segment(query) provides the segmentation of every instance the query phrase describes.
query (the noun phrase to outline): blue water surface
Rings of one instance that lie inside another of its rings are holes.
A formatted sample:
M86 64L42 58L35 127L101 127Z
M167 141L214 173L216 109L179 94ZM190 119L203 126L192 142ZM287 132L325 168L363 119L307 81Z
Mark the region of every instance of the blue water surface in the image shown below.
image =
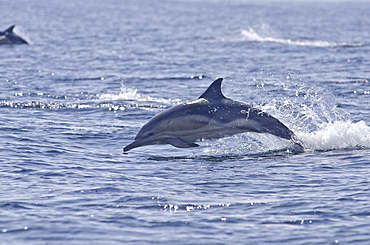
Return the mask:
M161 1L139 0L74 1L38 0L1 0L0 28L5 29L16 23L16 32L29 41L31 45L0 45L0 244L368 244L370 225L370 35L369 2L348 0L318 1L269 0L259 1L239 0ZM198 148L181 149L166 145L145 146L122 155L122 148L131 142L142 125L158 113L181 102L195 100L217 77L224 77L223 90L227 97L248 103L276 117L294 131L305 148L303 153L296 154L288 150L289 142L272 136L249 133L218 140L201 142Z

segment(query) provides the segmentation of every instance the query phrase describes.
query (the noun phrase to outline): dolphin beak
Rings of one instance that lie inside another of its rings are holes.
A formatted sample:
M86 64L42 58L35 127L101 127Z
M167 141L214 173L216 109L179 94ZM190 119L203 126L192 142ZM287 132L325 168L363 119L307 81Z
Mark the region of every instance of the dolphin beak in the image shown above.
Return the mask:
M139 147L149 145L154 143L155 138L151 137L143 137L145 138L140 138L136 139L131 143L125 147L124 147L123 151L124 153L132 149Z
M126 152L134 148L136 148L142 146L142 144L140 144L140 140L136 140L134 141L125 147L123 148L123 152Z

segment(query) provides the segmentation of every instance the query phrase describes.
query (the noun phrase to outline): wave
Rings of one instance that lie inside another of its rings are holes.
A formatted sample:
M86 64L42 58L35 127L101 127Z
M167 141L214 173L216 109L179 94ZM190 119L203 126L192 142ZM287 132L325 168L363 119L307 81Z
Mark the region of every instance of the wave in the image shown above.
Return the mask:
M0 107L6 107L22 109L48 109L52 110L59 109L76 109L99 108L106 107L110 110L123 110L127 108L166 108L168 104L173 105L183 102L178 99L169 99L151 96L140 93L138 93L137 89L122 86L120 93L87 93L89 92L55 94L40 92L22 93L16 93L14 97L21 97L21 100L6 100L0 101ZM31 99L30 102L26 100Z
M117 100L141 101L148 102L156 102L170 104L177 104L181 102L181 100L177 99L168 99L156 97L154 97L143 94L137 92L137 89L122 87L120 93L116 94L108 94L110 93L102 94L98 94L96 97L97 100L108 100L112 101Z
M84 109L105 108L116 111L119 110L124 110L127 108L166 108L167 106L162 104L167 104L169 103L174 104L179 103L179 100L175 100L151 97L139 93L134 89L126 89L128 90L117 94L112 94L108 93L104 94L73 94L55 95L43 93L17 93L16 96L27 100L30 96L34 100L30 101L24 101L6 100L0 101L0 107L4 107L20 109L39 109L48 110L71 109ZM48 101L39 101L43 99Z
M90 102L80 103L82 102L74 103L60 103L56 102L34 101L28 101L24 102L18 101L0 101L0 107L8 108L23 109L36 109L49 110L72 109L87 109L106 108L113 111L124 110L128 108L157 109L163 109L167 106L151 104L143 103L145 104L131 103L118 103L102 102L96 103Z
M103 94L86 93L84 92L72 94L70 93L66 94L62 94L40 93L42 92L36 93L16 93L15 96L20 97L44 98L49 99L63 100L94 101L114 101L118 100L133 101L142 101L153 102L170 103L175 104L180 102L180 100L174 99L169 99L154 97L143 94L137 92L137 89L129 88L122 87L120 92L115 94L116 93L101 93Z
M127 87L123 84L121 84L120 92L114 93L94 93L86 92L53 94L45 92L19 92L14 94L15 97L21 97L21 99L13 100L6 100L0 101L0 107L5 107L27 109L27 108L34 109L76 109L99 108L106 107L110 110L123 110L127 108L166 108L169 106L178 104L183 102L182 100L178 99L155 97L140 93L134 88ZM137 78L135 79L144 80L168 81L175 80L186 80L193 79L200 80L206 77L205 75L193 75L191 76L167 77L159 77ZM61 78L56 81L74 81L97 80L104 80L104 77L81 77L79 78Z
M283 39L279 38L269 37L262 36L256 32L253 28L249 28L248 30L242 30L241 33L243 37L242 41L266 42L270 42L279 43L290 45L304 46L319 47L358 47L365 46L365 44L361 43L336 42L325 41L315 40L299 40Z
M119 100L142 101L153 102L169 104L178 104L184 102L178 99L162 98L149 96L141 93L138 93L138 90L133 88L129 88L125 87L122 83L122 85L120 93L116 94L101 94L97 95L97 99L100 100ZM193 79L200 80L205 78L208 76L202 75L191 75L193 76L163 77L157 77L139 78L139 80L144 80L167 81L165 82L172 81L176 81Z

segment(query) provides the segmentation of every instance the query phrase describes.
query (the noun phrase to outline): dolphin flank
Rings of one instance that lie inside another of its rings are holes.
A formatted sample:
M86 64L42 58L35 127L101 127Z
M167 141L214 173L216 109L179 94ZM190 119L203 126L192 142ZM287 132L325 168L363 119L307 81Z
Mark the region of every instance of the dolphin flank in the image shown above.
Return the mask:
M155 116L139 130L133 142L126 146L123 150L125 152L138 147L157 144L170 144L175 147L184 148L195 147L200 146L194 142L221 138L245 132L267 133L289 140L294 140L294 133L281 122L277 119L260 110L243 103L226 98L222 93L221 88L222 78L217 78L197 100L181 104L168 109L160 113Z
M0 44L28 44L28 42L19 36L14 33L13 30L15 26L16 25L13 25L9 27L9 28L2 32L0 30Z

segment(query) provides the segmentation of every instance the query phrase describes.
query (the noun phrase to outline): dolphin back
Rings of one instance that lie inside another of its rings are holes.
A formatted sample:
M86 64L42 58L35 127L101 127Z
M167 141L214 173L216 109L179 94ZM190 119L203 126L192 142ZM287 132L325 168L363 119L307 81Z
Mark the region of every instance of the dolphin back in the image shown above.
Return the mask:
M14 33L14 31L15 25L12 25L3 32L0 32L0 44L28 44L28 42L19 36Z

